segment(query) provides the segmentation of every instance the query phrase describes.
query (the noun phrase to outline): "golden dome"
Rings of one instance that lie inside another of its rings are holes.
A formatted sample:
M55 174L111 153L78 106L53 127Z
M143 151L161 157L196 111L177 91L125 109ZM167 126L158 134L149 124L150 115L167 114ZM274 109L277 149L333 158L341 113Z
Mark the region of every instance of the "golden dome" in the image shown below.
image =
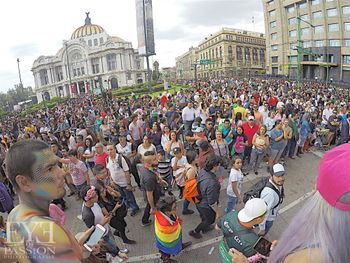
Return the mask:
M74 31L71 37L72 40L75 39L96 34L99 34L105 32L105 31L101 26L93 24L91 24L91 20L89 16L89 12L85 14L87 15L87 16L85 20L85 24L82 26L81 26Z

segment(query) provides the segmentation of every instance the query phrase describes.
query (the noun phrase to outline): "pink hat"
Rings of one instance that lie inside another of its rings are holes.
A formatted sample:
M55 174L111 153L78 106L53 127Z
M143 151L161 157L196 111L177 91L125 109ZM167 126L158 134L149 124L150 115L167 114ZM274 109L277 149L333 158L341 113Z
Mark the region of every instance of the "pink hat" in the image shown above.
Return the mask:
M317 182L317 189L323 198L332 206L337 208L341 210L350 211L350 202L345 202L341 200L344 194L350 194L350 168L349 164L350 158L350 144L344 144L333 149L325 154L320 163L319 168Z

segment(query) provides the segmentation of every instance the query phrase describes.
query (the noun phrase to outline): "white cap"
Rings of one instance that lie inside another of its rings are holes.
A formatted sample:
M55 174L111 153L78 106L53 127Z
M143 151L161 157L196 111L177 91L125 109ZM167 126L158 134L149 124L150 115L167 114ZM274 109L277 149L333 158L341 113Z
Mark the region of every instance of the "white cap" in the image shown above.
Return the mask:
M248 118L248 120L255 120L254 116L250 115Z
M277 108L284 107L284 103L282 102L278 102L276 106Z
M277 163L277 165L276 163L273 167L273 175L276 176L284 176L285 172L285 170L282 164Z
M197 127L196 130L193 131L196 133L202 132L205 130L201 127Z
M267 206L264 200L259 198L254 198L249 200L248 200L243 209L239 211L238 216L239 221L245 223L249 222L256 218L260 217L265 214L267 210Z

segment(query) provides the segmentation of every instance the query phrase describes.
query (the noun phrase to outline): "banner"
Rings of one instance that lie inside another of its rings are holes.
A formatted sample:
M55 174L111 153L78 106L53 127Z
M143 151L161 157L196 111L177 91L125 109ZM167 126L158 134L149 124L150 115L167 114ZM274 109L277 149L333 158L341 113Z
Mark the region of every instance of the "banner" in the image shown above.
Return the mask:
M137 31L138 43L139 55L154 55L155 53L154 32L153 21L153 17L152 0L136 0L136 13Z

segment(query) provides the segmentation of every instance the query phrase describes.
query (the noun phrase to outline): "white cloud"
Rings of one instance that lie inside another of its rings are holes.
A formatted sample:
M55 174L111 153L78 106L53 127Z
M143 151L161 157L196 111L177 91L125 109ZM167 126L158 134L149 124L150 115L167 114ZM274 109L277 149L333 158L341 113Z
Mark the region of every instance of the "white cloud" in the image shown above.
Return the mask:
M19 82L17 70L17 60L19 56L23 82L25 86L34 86L31 70L32 64L39 55L55 55L61 46L64 39L69 39L73 31L78 27L84 24L85 12L89 11L93 23L100 25L111 35L120 37L133 43L134 48L137 48L135 5L135 0L105 0L101 1L89 0L76 0L72 1L66 0L57 1L37 0L21 0L17 1L5 1L2 5L2 10L5 10L0 17L0 22L2 26L2 39L0 43L0 91L5 91L12 87ZM242 13L238 12L241 1L223 0L153 0L153 8L156 48L156 56L152 57L151 61L159 60L161 67L171 66L175 65L175 57L187 51L189 47L195 46L206 36L219 30L224 26L254 30L251 21L251 14L255 15L255 27L256 31L264 32L264 27L261 0L251 0L247 1L252 8L251 13ZM226 15L226 10L220 10L221 6L226 8L231 1L236 7L232 12L232 20L228 18L222 21L233 22L225 25L219 25L214 21L207 21L205 25L196 24L196 20L190 19L201 14L201 7L210 6L213 2L217 2L217 8L212 12L222 12ZM195 10L187 10L192 6L200 6ZM247 4L241 7L247 10Z

